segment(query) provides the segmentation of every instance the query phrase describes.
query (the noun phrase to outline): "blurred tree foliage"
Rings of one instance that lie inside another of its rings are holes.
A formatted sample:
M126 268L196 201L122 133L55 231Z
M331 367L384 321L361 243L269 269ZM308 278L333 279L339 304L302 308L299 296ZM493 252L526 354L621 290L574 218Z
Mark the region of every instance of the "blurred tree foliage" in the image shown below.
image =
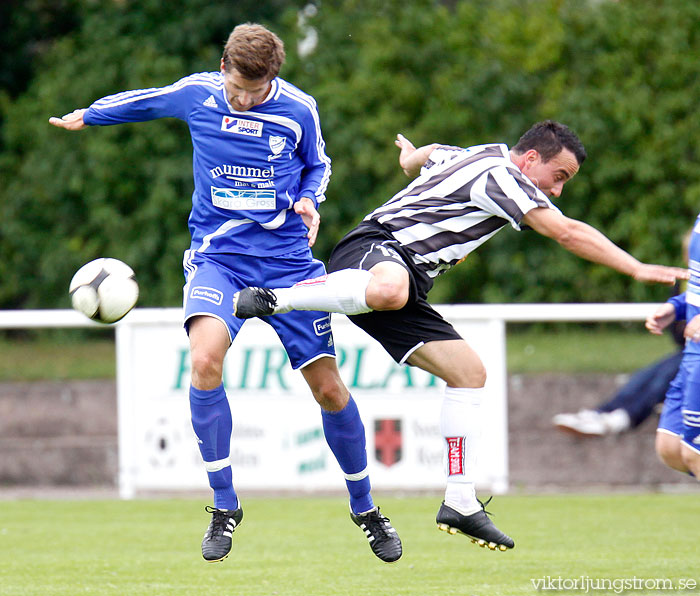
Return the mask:
M316 254L325 260L335 242L367 213L401 189L407 181L397 166L394 135L401 131L418 145L436 141L461 146L489 142L513 144L533 122L549 117L566 123L579 133L590 156L557 203L567 215L590 222L639 259L681 265L680 240L700 208L700 115L700 4L683 0L458 0L450 2L431 0L337 0L318 3L316 11L299 12L305 2L174 0L166 4L155 0L63 0L73 11L61 30L33 48L32 78L0 98L2 133L0 219L0 306L6 308L67 306L66 286L74 270L86 260L105 255L124 259L134 267L142 285L142 305L180 304L182 251L188 246L187 218L191 191L191 146L186 125L175 120L100 128L73 134L50 127L46 120L120 90L165 85L191 72L216 69L223 42L233 25L247 20L266 23L286 41L288 58L281 75L316 97L333 170ZM505 230L438 281L432 297L435 302L663 300L668 290L635 283L628 278L576 258L535 233ZM319 38L315 50L301 57L296 48L312 26ZM13 21L23 22L40 0L9 10ZM0 61L0 79L5 81L17 64ZM17 47L17 59L27 52Z
M239 22L256 21L271 24L290 2L282 0L237 0L213 2L206 0L113 0L108 2L74 1L78 29L50 43L37 57L36 75L25 92L15 102L5 97L0 107L5 120L3 130L5 150L0 156L0 174L2 181L0 260L0 305L5 308L67 306L67 284L78 266L97 256L112 256L126 261L135 269L141 288L141 305L175 305L181 303L182 252L189 245L187 223L192 191L191 144L186 124L173 119L69 133L48 125L47 117L65 113L119 90L166 85L192 72L217 70L223 45L232 27ZM24 14L22 8L16 8L15 21Z

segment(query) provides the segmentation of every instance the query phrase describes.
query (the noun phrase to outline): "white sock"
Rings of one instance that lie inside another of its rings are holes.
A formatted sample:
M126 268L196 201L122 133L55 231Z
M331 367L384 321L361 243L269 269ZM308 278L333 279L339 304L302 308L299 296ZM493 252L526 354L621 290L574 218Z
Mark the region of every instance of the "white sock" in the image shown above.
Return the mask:
M485 388L456 388L446 387L441 412L440 427L444 442L444 456L447 485L445 495L445 504L466 516L480 511L481 507L476 498L475 484L478 444L481 431L481 416L480 407Z
M303 281L290 288L278 289L273 290L277 298L276 314L287 312L291 310L315 310L353 315L369 312L373 310L367 306L365 294L372 277L370 272L358 269L344 269L316 279Z

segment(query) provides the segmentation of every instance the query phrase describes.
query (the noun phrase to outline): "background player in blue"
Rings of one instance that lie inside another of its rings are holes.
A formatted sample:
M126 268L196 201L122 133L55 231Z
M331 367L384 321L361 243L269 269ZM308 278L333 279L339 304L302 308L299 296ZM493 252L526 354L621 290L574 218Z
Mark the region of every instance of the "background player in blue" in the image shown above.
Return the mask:
M656 451L662 461L668 466L681 472L693 474L696 478L700 478L700 216L697 217L691 236L689 250L689 266L691 274L685 293L672 297L647 318L646 327L651 333L661 334L665 328L676 320L687 320L684 334L686 340L680 370L669 386L657 430L656 441Z
M86 109L77 110L61 118L51 118L49 123L72 131L91 125L107 125L169 117L185 120L192 136L194 187L189 225L192 241L183 258L186 281L184 289L185 324L189 335L192 365L190 399L192 422L214 494L214 506L206 509L213 515L202 544L202 555L209 561L223 560L231 550L231 535L242 519L243 512L233 485L229 455L233 415L221 380L224 357L244 321L233 316L233 293L249 285L290 284L325 273L324 265L312 257L310 247L316 239L320 219L316 208L323 199L331 172L314 99L277 76L285 58L283 43L276 35L258 24L237 25L225 45L219 72L195 73L165 87L129 91L102 98ZM269 320L286 348L292 367L300 369L321 409L325 438L344 472L350 496L351 519L363 530L375 555L389 563L401 557L401 543L394 529L371 500L364 429L356 404L339 378L327 312L305 312Z
M465 259L471 252L509 224L518 231L526 226L557 241L562 247L583 258L609 266L640 281L674 283L677 278L688 278L686 270L642 263L611 242L595 228L564 216L548 197L560 197L564 184L576 174L587 153L578 137L564 125L550 120L533 125L512 149L499 143L460 148L432 144L417 149L400 134L397 139L400 165L409 176L421 175L387 202L372 212L334 248L329 261L329 274L323 282L279 289L247 288L234 297L237 316L246 317L308 309L341 312L378 341L397 362L417 366L441 378L446 384L440 419L447 483L444 501L437 514L438 528L452 533L461 532L494 550L512 548L515 543L489 520L475 494L475 475L481 425L481 403L488 398L486 371L477 353L426 300L434 278Z

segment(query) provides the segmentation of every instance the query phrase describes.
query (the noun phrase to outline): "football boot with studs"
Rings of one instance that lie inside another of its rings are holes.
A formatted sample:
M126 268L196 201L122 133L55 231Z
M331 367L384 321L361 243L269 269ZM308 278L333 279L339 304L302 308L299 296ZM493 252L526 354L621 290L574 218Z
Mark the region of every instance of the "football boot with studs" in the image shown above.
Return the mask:
M212 519L203 538L202 547L202 555L204 559L210 562L216 562L224 560L231 551L232 541L232 534L241 522L243 517L243 512L241 507L235 510L224 510L208 506L204 509L212 515Z
M502 532L493 524L484 508L485 504L480 502L481 510L471 515L463 515L443 502L436 518L438 529L453 534L461 533L469 537L473 543L491 550L504 551L515 547L514 540Z
M389 563L397 561L402 556L402 543L396 531L392 526L389 519L379 512L379 507L373 509L363 514L355 514L351 512L351 518L354 523L364 531L370 546L374 554L381 560Z

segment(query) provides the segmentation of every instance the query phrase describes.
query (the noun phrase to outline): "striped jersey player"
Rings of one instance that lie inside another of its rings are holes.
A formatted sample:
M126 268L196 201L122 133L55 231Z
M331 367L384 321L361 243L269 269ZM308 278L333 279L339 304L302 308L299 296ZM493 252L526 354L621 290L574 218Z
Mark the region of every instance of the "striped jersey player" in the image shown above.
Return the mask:
M543 192L536 187L510 160L508 146L501 144L475 146L465 149L443 146L435 147L414 182L364 218L365 222L378 225L389 233L406 252L414 266L427 278L432 279L462 261L471 252L508 224L519 230L522 217L533 208L540 207L558 210Z
M387 202L372 212L336 246L329 261L329 276L317 283L301 283L289 288L247 288L234 297L238 317L270 315L306 309L345 313L357 325L378 341L396 361L421 368L441 378L446 385L440 418L447 483L445 498L436 517L440 529L469 536L479 544L498 551L514 547L514 541L494 526L476 497L474 482L481 424L480 404L487 399L486 371L477 353L426 300L435 277L450 269L505 226L519 230L528 227L559 242L564 248L586 259L606 265L642 281L673 283L677 277L688 277L685 270L641 263L587 224L565 217L549 198L561 195L564 184L574 177L587 154L581 142L569 128L557 122L547 121L533 125L512 148L496 142L462 149L432 144L417 149L400 134L395 142L401 150L399 161L406 174L419 177Z
M232 413L222 381L223 358L244 322L233 315L233 295L249 285L291 284L326 273L324 265L313 258L310 248L316 238L320 220L317 209L324 197L331 172L314 99L278 76L285 55L282 40L261 25L247 24L235 27L225 46L219 72L195 73L165 87L129 91L102 98L87 108L50 121L53 125L76 131L91 125L108 125L172 117L186 121L192 137L194 186L189 224L192 242L184 257L185 278L184 297L185 325L189 335L192 367L190 402L193 426L214 495L214 506L206 508L212 517L202 544L202 556L209 561L220 561L230 553L233 533L244 516L233 484L230 456ZM375 555L390 563L402 555L400 537L371 499L364 428L356 405L338 374L328 313L306 311L268 320L284 344L292 367L300 370L320 406L325 436L344 474L350 497L351 520L362 529Z

